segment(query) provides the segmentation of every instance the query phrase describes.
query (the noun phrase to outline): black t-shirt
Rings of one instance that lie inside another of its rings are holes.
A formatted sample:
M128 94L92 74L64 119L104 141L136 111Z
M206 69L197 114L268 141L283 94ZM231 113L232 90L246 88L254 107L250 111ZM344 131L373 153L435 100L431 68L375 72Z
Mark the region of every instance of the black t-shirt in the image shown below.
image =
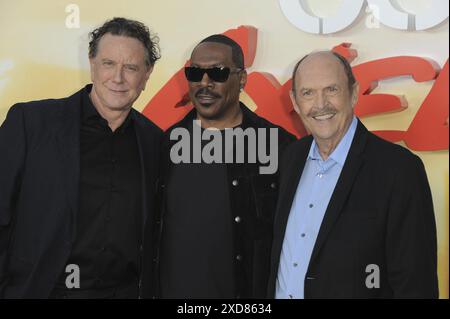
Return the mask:
M164 219L161 253L161 297L166 298L234 298L235 290L233 263L233 240L232 219L228 189L226 164L222 163L207 163L176 164L172 165L167 185L166 213Z

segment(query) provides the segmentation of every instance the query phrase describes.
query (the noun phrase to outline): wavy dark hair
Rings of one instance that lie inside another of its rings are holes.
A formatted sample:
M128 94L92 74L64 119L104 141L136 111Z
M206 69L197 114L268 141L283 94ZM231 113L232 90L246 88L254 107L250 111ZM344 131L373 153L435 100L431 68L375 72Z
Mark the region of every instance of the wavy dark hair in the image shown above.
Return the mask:
M109 33L113 35L124 36L134 38L142 43L146 51L146 62L147 66L153 66L160 57L159 39L157 35L152 34L146 26L141 22L120 17L116 17L107 21L100 27L89 33L90 40L89 45L89 57L93 58L96 56L100 40L105 34Z

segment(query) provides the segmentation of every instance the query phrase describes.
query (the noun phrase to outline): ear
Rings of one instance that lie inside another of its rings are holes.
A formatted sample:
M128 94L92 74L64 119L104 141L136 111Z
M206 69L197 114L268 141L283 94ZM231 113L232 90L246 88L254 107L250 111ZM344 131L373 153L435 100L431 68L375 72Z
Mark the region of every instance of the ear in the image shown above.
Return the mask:
M147 70L144 76L142 91L144 91L146 86L146 84L150 76L153 71L154 67L154 65L151 65L147 67Z
M352 94L351 99L352 107L353 109L358 100L359 94L359 88L360 90L359 82L355 82L353 86Z
M247 74L246 70L242 70L240 73L240 87L242 90L245 86L247 82Z
M294 109L299 116L300 114L300 110L298 105L296 101L295 94L291 89L289 92L289 94L290 98L293 105Z
M95 64L94 59L96 58L91 58L90 56L89 60L90 66L90 70L91 82L94 82L94 77L95 71L94 73Z

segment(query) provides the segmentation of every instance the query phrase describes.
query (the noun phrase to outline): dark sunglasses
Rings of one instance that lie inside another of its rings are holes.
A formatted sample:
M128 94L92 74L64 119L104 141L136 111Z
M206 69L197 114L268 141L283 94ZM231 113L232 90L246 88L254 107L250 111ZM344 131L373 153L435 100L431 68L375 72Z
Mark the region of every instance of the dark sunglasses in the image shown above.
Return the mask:
M205 72L211 80L215 82L220 82L222 83L228 80L230 74L239 72L243 69L238 69L231 71L229 67L215 67L209 68L189 67L185 67L185 76L189 82L200 82L203 78Z

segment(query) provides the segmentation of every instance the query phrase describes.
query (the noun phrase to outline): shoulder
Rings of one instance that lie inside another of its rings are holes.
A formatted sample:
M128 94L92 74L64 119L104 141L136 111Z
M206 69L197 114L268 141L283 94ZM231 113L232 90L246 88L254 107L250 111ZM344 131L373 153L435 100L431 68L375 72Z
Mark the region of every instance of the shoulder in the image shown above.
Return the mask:
M12 106L10 110L12 112L19 111L23 113L26 117L36 117L43 116L47 117L50 115L58 113L66 109L66 107L81 105L82 91L84 90L82 89L77 92L67 97L59 98L51 98L18 103Z
M62 106L66 104L69 98L62 98L60 99L47 99L25 102L21 102L16 104L12 106L10 110L13 112L16 110L23 112L27 114L51 113L57 111Z
M250 117L249 118L249 120L258 128L262 128L277 129L278 133L279 142L282 144L286 144L292 142L296 140L296 137L292 134L290 133L282 127L273 123L251 111L245 107L244 110L244 116Z
M157 136L161 136L163 135L163 131L153 122L145 116L136 110L132 109L133 115L134 113L134 118L138 123L139 125L150 132L159 135Z
M368 131L368 137L366 147L366 154L369 160L378 162L386 166L389 166L396 170L401 171L415 169L419 167L423 167L423 164L420 158L408 149L402 146L385 140Z
M287 146L285 152L285 153L290 154L306 152L309 152L309 149L311 145L313 139L314 138L310 135L303 137L294 141Z

